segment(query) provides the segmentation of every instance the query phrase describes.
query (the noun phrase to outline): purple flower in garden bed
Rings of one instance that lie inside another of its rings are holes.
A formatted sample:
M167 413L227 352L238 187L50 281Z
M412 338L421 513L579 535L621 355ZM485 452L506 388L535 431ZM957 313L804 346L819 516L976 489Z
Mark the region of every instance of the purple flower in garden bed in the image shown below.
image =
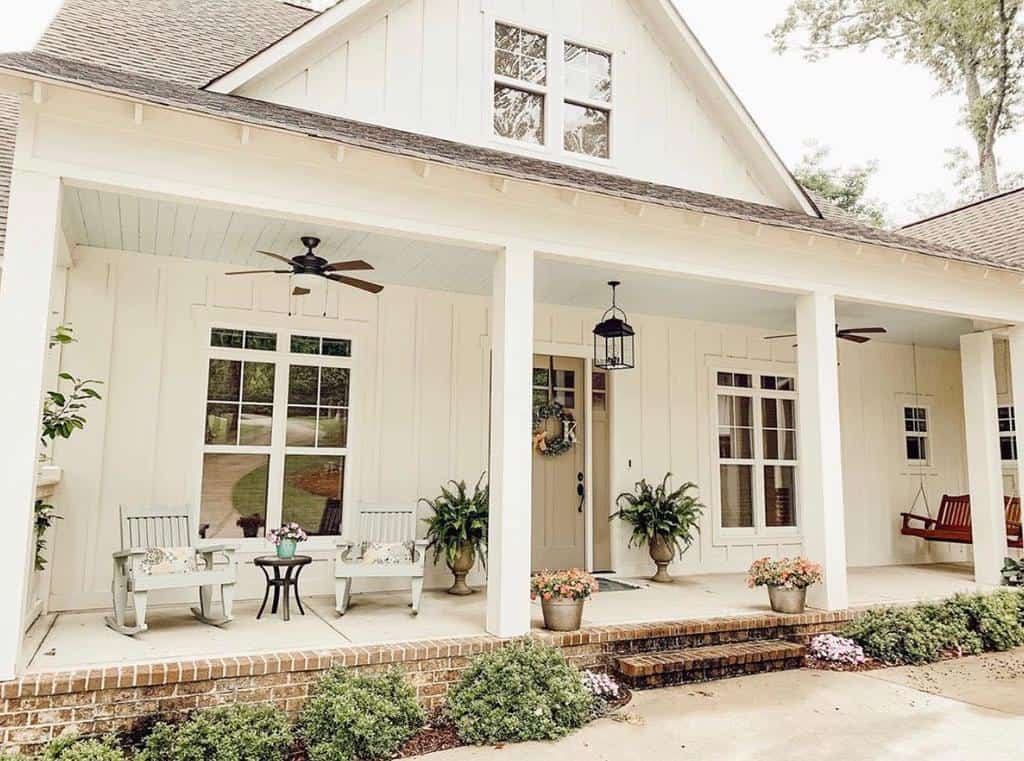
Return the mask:
M812 657L819 660L850 665L860 665L866 662L865 655L860 645L850 639L831 634L824 634L814 637L810 644L809 652Z

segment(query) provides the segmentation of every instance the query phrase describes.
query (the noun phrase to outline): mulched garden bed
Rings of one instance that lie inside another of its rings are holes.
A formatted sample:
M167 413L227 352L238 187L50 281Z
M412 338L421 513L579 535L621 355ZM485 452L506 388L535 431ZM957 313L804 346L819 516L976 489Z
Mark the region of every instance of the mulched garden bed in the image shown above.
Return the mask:
M396 758L405 758L427 754L460 747L464 744L458 737L455 727L439 715L434 715L428 721L427 725L419 732L407 741L399 751Z
M851 664L821 660L808 656L805 663L805 667L812 670L843 672L864 672L882 669L891 667L888 665L869 656L863 664Z

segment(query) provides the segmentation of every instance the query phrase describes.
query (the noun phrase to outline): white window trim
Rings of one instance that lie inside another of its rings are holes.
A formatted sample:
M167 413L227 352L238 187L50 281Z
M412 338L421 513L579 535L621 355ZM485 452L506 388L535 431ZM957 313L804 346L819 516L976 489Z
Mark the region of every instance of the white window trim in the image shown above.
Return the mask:
M1021 443L1017 440L1016 417L1015 405L1011 403L1007 404L1000 404L997 406L997 431L1000 447L1000 459L1003 464L1009 467L1015 467L1018 459L1009 459L1011 460L1002 459L1001 453L1002 449L1001 445L1003 439L1011 439L1015 440L1017 447L1017 456L1020 457L1019 447ZM999 412L1005 409L1009 409L1014 426L1014 430L1005 432L998 430L998 426L1000 421Z
M933 419L931 406L928 402L900 401L899 423L901 435L902 460L905 466L911 468L928 470L933 467L934 456L932 435ZM906 411L912 408L925 410L926 431L922 433L907 431L905 427L906 419ZM926 458L922 460L912 460L907 457L907 439L911 436L925 438L925 446Z
M615 99L618 89L616 85L617 57L613 51L603 46L590 43L577 38L563 37L559 51L558 66L562 84L563 93L559 107L561 120L558 145L562 155L607 166L613 163L615 152L615 127L617 120L615 114ZM610 56L611 85L611 98L607 101L594 100L589 98L570 97L564 90L565 74L565 48L568 43ZM566 103L584 107L604 111L608 114L608 157L601 157L567 150L564 146L564 138L567 116Z
M802 540L802 495L799 485L799 422L795 403L794 416L797 433L797 460L765 460L763 456L762 413L760 401L764 398L798 399L799 386L795 392L760 389L760 375L797 378L796 367L790 364L763 362L731 363L715 357L707 368L709 412L708 416L711 471L711 494L713 539L715 545L747 545L762 541L769 543L794 543ZM735 460L718 456L718 400L719 392L752 397L754 459L750 460ZM722 517L720 465L731 463L751 465L753 469L754 526L738 528L722 527ZM795 527L770 527L765 525L764 478L763 468L767 465L793 466L797 486L794 507ZM717 376L718 372L744 373L752 375L752 388L718 387Z
M543 154L549 153L551 148L553 118L552 104L557 102L553 96L553 91L561 89L560 85L556 86L552 61L552 48L556 37L551 33L531 25L509 20L503 17L494 17L488 26L489 36L485 60L487 76L484 81L487 88L486 108L487 120L486 129L492 140L507 146L516 146L522 149ZM546 62L545 81L543 85L507 77L496 72L496 28L499 24L513 27L531 33L544 36L546 40ZM496 85L502 85L543 96L543 127L544 141L541 145L505 137L496 133L494 127L494 90Z
M356 515L351 503L357 493L354 482L356 459L353 454L358 438L358 377L356 360L362 340L336 321L316 327L301 324L287 327L269 326L262 320L243 321L212 318L197 322L198 339L201 343L199 354L202 358L195 439L198 443L194 469L192 515L198 528L201 517L203 464L206 453L256 454L270 454L265 531L280 525L283 508L283 485L284 457L290 454L309 454L345 456L342 490L342 536L346 531L350 517ZM255 447L205 444L205 432L209 374L208 368L210 359L275 362L275 376L271 445ZM349 415L346 447L290 447L285 444L287 417L288 369L291 364L312 364L324 367L349 367ZM275 333L278 339L276 351L211 347L210 331L217 328ZM344 357L291 353L290 348L292 335L345 339L351 342L350 357ZM210 537L199 541L200 545L228 544L243 552L272 553L275 546L266 538ZM339 536L312 536L301 547L308 551L334 550Z

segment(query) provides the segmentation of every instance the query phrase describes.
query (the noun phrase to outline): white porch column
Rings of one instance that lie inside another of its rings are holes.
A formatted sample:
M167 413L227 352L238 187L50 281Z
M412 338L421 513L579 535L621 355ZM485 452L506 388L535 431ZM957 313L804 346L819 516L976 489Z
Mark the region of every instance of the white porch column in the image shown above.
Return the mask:
M995 587L1001 583L1001 569L1007 550L1001 462L998 442L997 403L994 356L994 337L989 331L960 336L966 437L973 544L975 580L982 587Z
M491 324L492 358L491 376L490 491L486 628L489 633L502 637L515 637L530 631L529 579L531 568L532 465L530 438L532 428L532 388L534 304L534 251L525 245L517 244L508 247L498 255L494 270Z
M1009 329L1009 348L1011 379L1011 388L1015 412L1019 408L1024 415L1024 327L1019 326ZM1016 484L1017 482L1016 496L1021 497L1022 490L1024 490L1024 457L1018 456L1017 463ZM1018 447L1024 446L1024 428L1022 432L1017 434Z
M25 609L33 527L32 507L35 499L43 377L47 351L49 310L60 226L60 180L56 177L15 170L13 174L0 292L0 355L5 362L0 378L0 418L3 434L0 438L0 499L9 540L0 556L0 575L7 588L6 615L0 618L0 679L14 678L19 663L23 629L22 613Z
M827 610L840 610L848 607L848 600L840 426L834 294L816 292L796 298L798 386L797 418L799 471L798 490L805 553L809 559L822 565L824 574L823 582L809 589L809 602L814 607Z

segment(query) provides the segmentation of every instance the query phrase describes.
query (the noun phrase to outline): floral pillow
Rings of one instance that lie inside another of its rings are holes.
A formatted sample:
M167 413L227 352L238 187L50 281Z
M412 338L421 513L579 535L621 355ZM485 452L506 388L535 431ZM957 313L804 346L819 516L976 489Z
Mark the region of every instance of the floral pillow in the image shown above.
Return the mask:
M361 563L369 565L394 565L405 564L413 562L415 555L415 546L412 541L391 543L373 542L363 542L361 546Z
M159 547L155 548L148 548L139 563L139 569L143 575L160 575L195 572L197 568L195 548L190 547Z

